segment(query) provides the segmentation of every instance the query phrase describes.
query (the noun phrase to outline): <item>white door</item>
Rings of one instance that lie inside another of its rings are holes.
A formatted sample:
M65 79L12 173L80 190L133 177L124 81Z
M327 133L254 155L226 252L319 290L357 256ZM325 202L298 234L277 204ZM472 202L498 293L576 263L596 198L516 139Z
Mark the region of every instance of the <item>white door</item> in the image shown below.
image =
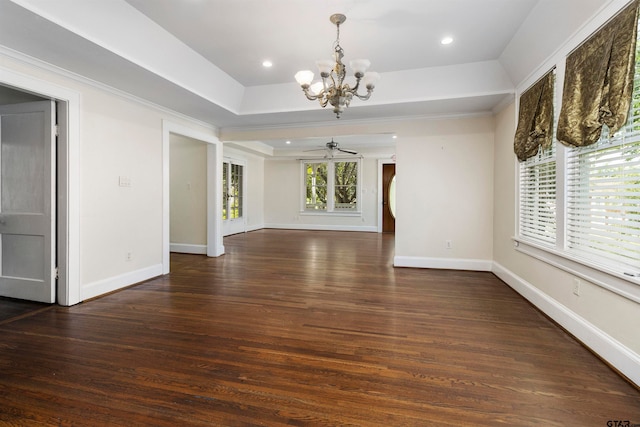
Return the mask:
M10 297L50 303L55 302L55 139L55 104L52 100L0 106L0 295Z

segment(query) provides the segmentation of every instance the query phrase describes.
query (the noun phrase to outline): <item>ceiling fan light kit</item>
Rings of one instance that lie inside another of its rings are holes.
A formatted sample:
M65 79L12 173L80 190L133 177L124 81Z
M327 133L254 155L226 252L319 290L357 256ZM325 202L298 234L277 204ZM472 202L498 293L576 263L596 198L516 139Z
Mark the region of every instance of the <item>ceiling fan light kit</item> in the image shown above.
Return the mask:
M333 111L338 119L348 105L354 96L362 100L368 100L380 76L377 72L366 72L370 65L370 61L366 59L352 59L349 64L356 79L356 85L352 88L349 84L344 82L346 75L346 67L342 60L344 52L339 43L340 25L346 20L346 16L342 14L335 14L330 17L330 21L337 27L337 37L334 43L334 50L333 59L315 61L322 79L312 84L315 74L309 70L303 70L296 73L295 78L307 98L313 101L317 99L323 108L329 104L333 106ZM361 85L368 91L362 95L357 92Z

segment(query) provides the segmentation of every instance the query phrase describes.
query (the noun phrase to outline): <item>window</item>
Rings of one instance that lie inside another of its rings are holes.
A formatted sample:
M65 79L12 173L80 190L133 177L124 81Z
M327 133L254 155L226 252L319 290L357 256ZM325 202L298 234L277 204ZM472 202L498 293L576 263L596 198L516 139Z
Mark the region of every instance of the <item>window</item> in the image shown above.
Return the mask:
M305 167L306 197L305 210L322 210L326 211L327 207L327 177L328 163L305 163Z
M566 243L567 249L584 258L597 260L604 259L613 262L640 268L640 89L640 80L637 73L634 85L634 98L627 126L612 136L605 130L597 143L590 146L569 150L567 165L567 224Z
M223 207L222 220L230 220L242 218L243 214L243 165L238 164L231 162L225 162L223 165Z
M626 125L612 135L605 125L598 141L594 144L583 147L568 149L565 175L567 199L565 249L578 257L610 266L615 269L640 269L640 65L640 43L636 43L636 60L632 99Z
M359 207L358 203L359 189L360 160L344 160L332 159L317 161L302 161L304 185L304 211L315 212L359 212Z
M343 211L348 210L354 211L357 210L357 188L358 162L352 161L339 161L334 163L335 178L334 183L334 209Z
M519 250L579 274L616 292L624 288L624 295L640 293L626 289L625 281L640 283L640 180L640 48L638 41L632 101L626 125L612 135L605 124L597 143L581 147L568 147L554 142L554 147L519 163L519 189L518 234Z

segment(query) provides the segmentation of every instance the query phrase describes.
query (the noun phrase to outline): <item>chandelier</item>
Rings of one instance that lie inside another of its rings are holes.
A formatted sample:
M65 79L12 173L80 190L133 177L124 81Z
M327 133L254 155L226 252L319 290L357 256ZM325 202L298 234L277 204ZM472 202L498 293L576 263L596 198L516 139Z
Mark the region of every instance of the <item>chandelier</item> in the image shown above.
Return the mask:
M339 43L340 25L346 20L346 16L342 14L335 14L330 17L330 21L337 26L337 37L334 43L334 59L316 61L322 80L312 84L314 73L309 70L300 71L295 75L295 79L300 85L308 100L317 100L324 109L330 103L333 107L333 111L338 118L351 101L354 96L362 100L369 99L377 81L380 77L378 73L372 72L365 73L370 65L370 61L366 59L359 59L351 60L349 64L357 81L353 89L349 84L344 82L346 75L346 68L342 61L344 52ZM357 92L361 84L367 89L366 94L361 95Z

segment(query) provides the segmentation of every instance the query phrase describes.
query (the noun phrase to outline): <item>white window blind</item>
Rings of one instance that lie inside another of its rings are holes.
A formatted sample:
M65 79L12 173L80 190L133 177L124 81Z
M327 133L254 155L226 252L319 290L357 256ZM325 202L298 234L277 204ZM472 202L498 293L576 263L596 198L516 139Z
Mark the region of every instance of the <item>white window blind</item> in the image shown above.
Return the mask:
M598 260L600 257L635 267L640 267L640 134L637 129L640 124L640 102L635 95L630 124L611 137L605 132L599 142L591 146L570 150L568 155L567 188L567 231L566 239L567 249L587 258Z
M582 256L598 261L604 259L606 263L620 263L638 268L640 264L640 76L638 64L640 54L637 54L632 104L626 126L612 136L605 127L598 142L590 146L569 150L567 168L567 219L566 242L567 249Z
M552 245L556 243L556 164L555 141L551 148L528 159L520 164L520 174L519 181L520 185L519 228L519 234L535 241Z

